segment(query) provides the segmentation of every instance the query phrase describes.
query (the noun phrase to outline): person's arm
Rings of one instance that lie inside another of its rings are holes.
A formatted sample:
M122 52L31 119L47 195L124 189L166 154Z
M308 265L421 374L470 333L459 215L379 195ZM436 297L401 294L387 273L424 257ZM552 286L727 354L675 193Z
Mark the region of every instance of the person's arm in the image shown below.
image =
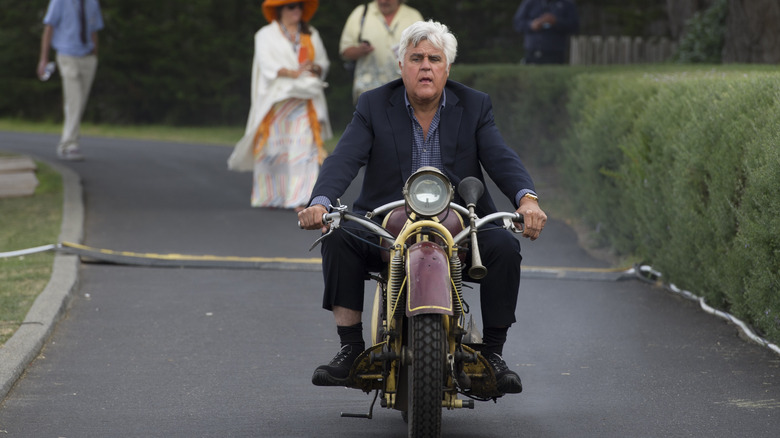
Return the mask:
M562 12L555 15L555 21L552 25L553 29L558 32L568 34L576 34L579 30L579 21L578 12L575 4L571 2L567 2L567 7L563 8Z
M513 27L516 32L521 33L525 33L531 31L531 24L533 20L533 17L530 17L529 4L527 1L523 1L517 10L513 18Z
M524 220L523 230L523 236L532 240L538 238L547 220L547 216L539 206L537 197L532 179L516 152L507 145L496 126L492 110L492 103L489 96L484 95L480 104L480 120L477 127L476 135L482 166L501 191L513 201L517 207L516 212L522 215Z
M37 76L40 77L44 74L46 65L49 61L49 54L51 47L51 43L53 32L53 28L49 25L45 25L42 35L40 48L39 61L37 68Z
M282 51L280 48L280 44L283 38L275 22L273 24L265 26L258 31L255 36L255 46L254 63L257 67L258 82L261 76L268 84L279 77L298 78L303 71L297 60L297 56L293 56L292 52L288 50Z
M97 55L98 53L98 42L99 42L98 38L98 34L97 32L93 32L91 36L94 47L92 53L92 54Z
M358 6L353 11L348 18L345 24L340 38L339 49L339 53L343 60L357 60L375 49L367 42L362 42L357 39L360 32L361 22L368 18L363 15L364 10L362 6Z
M309 70L314 74L324 80L328 73L330 66L330 62L324 44L318 31L315 28L312 32L312 42L314 46L315 54L313 63Z
M553 14L548 12L543 14L537 18L532 21L530 26L533 31L538 31L544 29L551 29L556 24L557 20L557 16Z
M361 41L358 45L349 47L344 50L341 54L342 58L348 60L357 60L365 56L374 51L374 47L367 41Z
M301 74L303 70L299 69L297 70L285 68L280 68L277 73L278 78L279 77L298 78Z

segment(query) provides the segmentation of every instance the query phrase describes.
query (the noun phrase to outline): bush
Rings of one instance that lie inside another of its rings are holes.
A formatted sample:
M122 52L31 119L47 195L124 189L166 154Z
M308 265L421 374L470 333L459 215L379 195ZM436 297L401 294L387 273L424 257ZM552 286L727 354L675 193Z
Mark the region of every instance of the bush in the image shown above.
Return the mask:
M780 208L780 161L777 149L780 134L776 122L780 114L780 74L759 71L743 72L732 70L697 70L672 73L622 73L579 76L573 82L569 107L573 123L573 133L564 141L567 153L563 164L573 199L577 201L586 221L599 231L602 241L620 252L642 258L664 274L665 280L704 296L709 304L730 311L756 325L759 331L774 339L780 339L780 299L777 292L780 281L780 242L776 233Z
M635 235L630 223L624 222L630 211L624 211L629 204L625 198L625 187L627 183L619 171L623 162L621 149L627 135L633 131L635 120L647 100L656 92L655 88L635 78L616 82L612 75L597 75L588 74L579 76L572 82L569 112L573 122L571 134L562 141L566 152L562 156L561 163L568 187L576 187L578 192L591 194L586 200L575 194L577 209L582 215L581 219L593 225L596 232L593 236L597 245L614 247L619 253L628 254L633 252Z
M747 155L743 161L746 175L744 191L739 209L738 232L730 257L725 261L734 267L728 278L729 291L734 293L735 312L751 321L771 339L780 340L780 236L777 231L780 227L780 155L780 127L777 122L780 111L777 104L780 94L775 81L774 88L775 92L773 106L754 120L756 134L746 145Z
M674 56L674 60L681 63L720 63L725 40L726 26L726 19L728 12L728 0L716 0L705 12L697 12L686 24L685 32L680 41L677 51Z

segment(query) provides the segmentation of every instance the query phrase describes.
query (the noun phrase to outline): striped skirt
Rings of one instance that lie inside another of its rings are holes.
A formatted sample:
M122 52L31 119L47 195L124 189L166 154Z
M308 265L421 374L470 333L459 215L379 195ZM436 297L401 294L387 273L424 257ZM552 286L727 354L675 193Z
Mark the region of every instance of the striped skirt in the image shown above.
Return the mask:
M264 146L254 154L254 168L251 206L258 207L296 208L307 204L319 171L318 152L307 111L307 101L299 99L289 99L275 104L270 111L272 119L269 128L269 133Z

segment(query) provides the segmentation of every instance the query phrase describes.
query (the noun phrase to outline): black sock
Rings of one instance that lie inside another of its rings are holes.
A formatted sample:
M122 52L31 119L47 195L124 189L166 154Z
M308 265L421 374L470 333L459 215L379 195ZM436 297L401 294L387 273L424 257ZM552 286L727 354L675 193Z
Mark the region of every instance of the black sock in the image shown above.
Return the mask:
M363 338L363 329L362 322L351 326L337 326L337 332L340 338L340 342L342 347L346 345L357 345L361 351L365 349L365 344Z
M508 327L502 328L492 328L486 327L484 330L482 351L483 355L490 353L495 353L499 355L503 355L503 346L507 337Z

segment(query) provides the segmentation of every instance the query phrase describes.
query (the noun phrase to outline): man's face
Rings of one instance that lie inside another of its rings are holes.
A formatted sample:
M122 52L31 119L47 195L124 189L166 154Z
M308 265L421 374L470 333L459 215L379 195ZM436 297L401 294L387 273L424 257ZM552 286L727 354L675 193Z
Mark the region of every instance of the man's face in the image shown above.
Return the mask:
M415 47L408 46L401 69L402 78L410 100L414 102L421 102L438 101L448 78L449 68L443 51L437 48L427 40L423 40Z
M378 8L383 15L389 15L395 13L399 9L400 5L400 0L376 0Z

